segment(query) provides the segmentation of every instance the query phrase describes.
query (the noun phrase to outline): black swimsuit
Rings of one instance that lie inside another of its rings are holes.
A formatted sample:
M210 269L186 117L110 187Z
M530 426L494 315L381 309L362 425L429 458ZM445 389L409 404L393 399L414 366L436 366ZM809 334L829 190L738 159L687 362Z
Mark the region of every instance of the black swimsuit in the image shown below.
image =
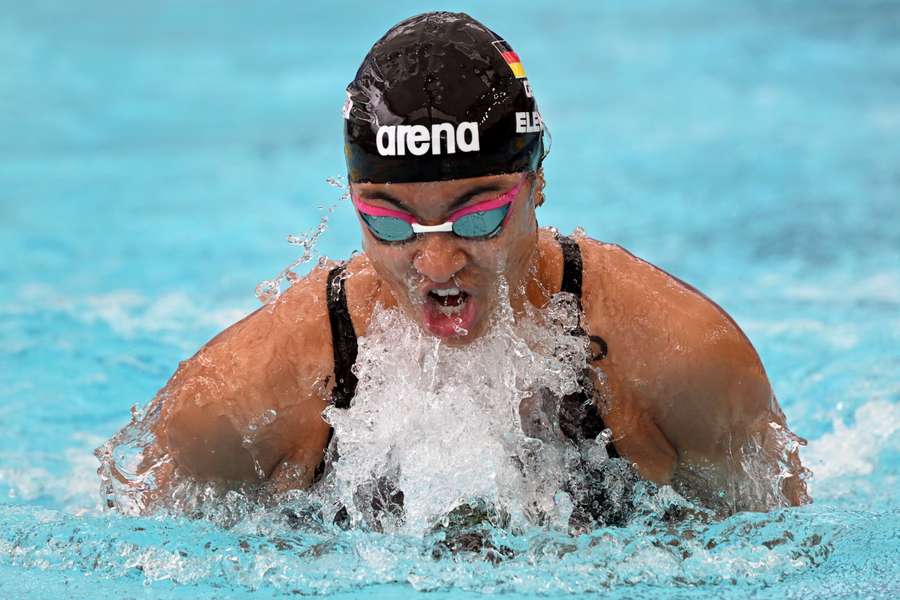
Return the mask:
M585 372L579 390L563 398L560 404L560 427L566 436L577 443L586 440L594 440L606 427L597 407L590 394L593 388ZM567 292L573 295L577 301L579 318L582 313L582 299L583 266L580 248L574 239L564 236L557 236L562 249L564 262L561 292ZM599 336L589 336L592 354L591 362L602 360L608 355L608 346L604 339ZM609 458L618 458L619 454L611 440L605 445ZM587 334L579 323L572 334L586 336Z
M348 409L355 392L358 381L352 370L358 354L357 338L348 309L346 292L344 284L346 266L342 264L331 270L327 279L327 304L332 335L335 383L332 393L332 404L339 409ZM597 407L589 395L591 387L586 375L580 390L563 398L560 403L560 428L567 437L576 443L595 439L606 427ZM577 300L580 314L583 276L583 266L580 248L574 239L559 235L564 260L561 292L571 293ZM590 336L592 361L602 360L609 351L606 343L600 336ZM315 472L315 481L321 479L327 459L324 455ZM609 441L606 446L609 458L620 457L613 443ZM330 447L334 431L331 427L325 449ZM587 335L579 324L573 334Z

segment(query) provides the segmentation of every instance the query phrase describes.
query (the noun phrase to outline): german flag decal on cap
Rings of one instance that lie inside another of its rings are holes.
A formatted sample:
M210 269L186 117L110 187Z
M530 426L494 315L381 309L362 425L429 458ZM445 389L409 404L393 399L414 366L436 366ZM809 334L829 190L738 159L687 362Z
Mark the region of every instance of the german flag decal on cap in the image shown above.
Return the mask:
M493 46L497 49L505 61L510 67L514 75L518 80L526 77L525 70L516 52L503 40L498 40L493 42Z

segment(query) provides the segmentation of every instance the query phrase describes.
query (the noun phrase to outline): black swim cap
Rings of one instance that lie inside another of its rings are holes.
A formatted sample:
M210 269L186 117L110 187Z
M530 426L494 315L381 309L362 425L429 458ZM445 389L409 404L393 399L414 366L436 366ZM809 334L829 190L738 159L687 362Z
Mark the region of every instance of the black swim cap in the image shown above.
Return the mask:
M372 47L349 86L343 112L345 120L345 152L350 182L396 183L446 180L496 174L537 170L543 157L543 124L522 65L513 49L492 31L465 13L431 12L410 18L393 27Z

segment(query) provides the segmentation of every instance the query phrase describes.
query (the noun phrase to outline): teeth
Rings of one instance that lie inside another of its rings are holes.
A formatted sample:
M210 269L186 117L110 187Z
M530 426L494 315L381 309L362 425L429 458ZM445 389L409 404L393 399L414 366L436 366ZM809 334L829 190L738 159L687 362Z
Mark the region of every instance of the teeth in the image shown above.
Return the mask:
M461 303L456 306L444 306L440 305L437 307L440 312L446 316L451 316L460 314L462 311L465 303Z
M460 294L460 290L458 288L452 287L454 288L436 289L430 290L435 294L439 296L444 297L451 295L456 295Z

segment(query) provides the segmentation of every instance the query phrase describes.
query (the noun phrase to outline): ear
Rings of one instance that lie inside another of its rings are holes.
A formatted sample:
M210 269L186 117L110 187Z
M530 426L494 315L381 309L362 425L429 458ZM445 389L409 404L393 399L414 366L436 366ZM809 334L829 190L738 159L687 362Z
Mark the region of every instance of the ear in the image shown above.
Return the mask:
M544 201L544 193L545 181L542 167L539 167L535 175L536 179L534 197L534 204L535 208L540 207Z

